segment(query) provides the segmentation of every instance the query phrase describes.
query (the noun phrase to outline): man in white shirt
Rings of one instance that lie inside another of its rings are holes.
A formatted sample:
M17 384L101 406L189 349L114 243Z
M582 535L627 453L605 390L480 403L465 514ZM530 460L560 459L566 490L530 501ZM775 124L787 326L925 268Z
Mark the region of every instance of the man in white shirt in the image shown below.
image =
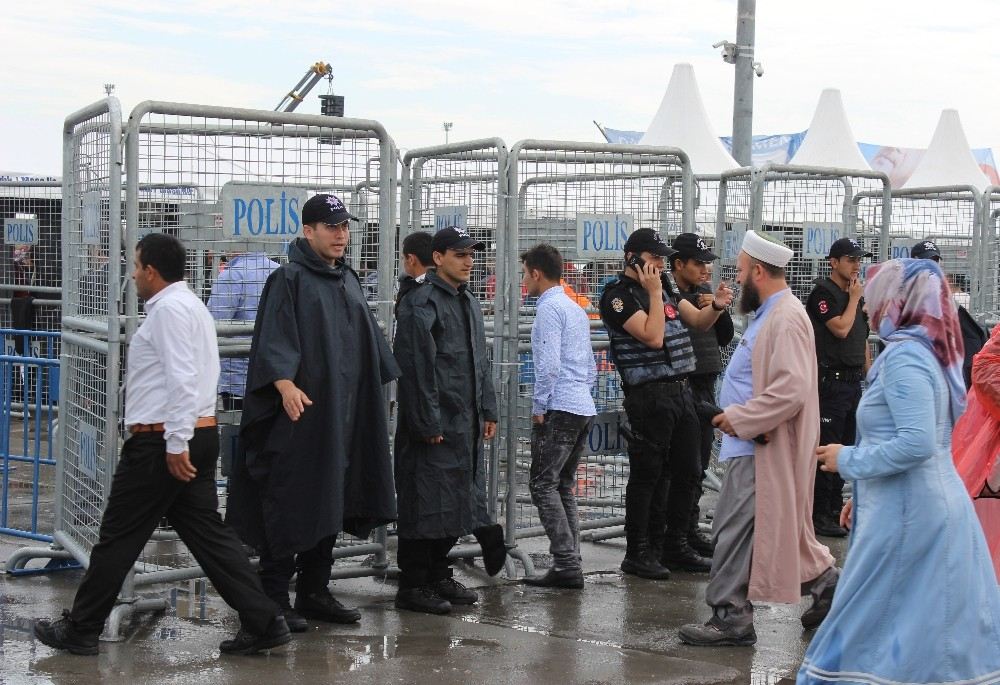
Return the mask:
M539 244L522 254L523 282L529 296L538 298L531 339L535 375L532 416L530 488L532 501L538 509L541 522L549 538L553 564L546 574L525 579L526 584L535 586L583 589L584 582L579 544L579 524L575 491L577 465L586 443L596 411L591 392L597 374L590 338L590 321L580 305L569 298L561 284L563 260L558 250L551 245Z
M128 573L161 519L166 516L225 601L239 613L242 627L236 637L220 643L222 653L251 654L289 642L291 636L277 605L267 598L235 532L224 524L218 512L215 475L219 441L215 418L216 390L220 369L214 322L206 307L184 283L185 247L175 238L154 232L141 239L136 248L133 277L138 295L145 300L147 317L130 342L127 359L125 425L130 434L123 446L100 528L99 541L91 551L89 567L77 592L72 609L59 621L37 621L33 633L46 645L83 655L97 655L100 633Z

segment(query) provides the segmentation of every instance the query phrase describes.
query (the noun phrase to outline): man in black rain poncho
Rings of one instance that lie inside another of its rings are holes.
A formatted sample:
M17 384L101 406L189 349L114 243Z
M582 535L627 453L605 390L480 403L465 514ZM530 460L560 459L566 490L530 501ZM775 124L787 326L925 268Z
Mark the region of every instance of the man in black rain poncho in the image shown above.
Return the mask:
M336 196L320 194L307 201L302 208L303 236L289 245L288 262L271 274L261 295L251 348L238 451L234 463L226 520L237 529L244 541L260 551L260 575L266 594L279 604L292 632L302 632L308 628L304 617L336 623L352 623L361 619L358 610L344 607L328 591L334 543L340 531L367 538L373 528L396 519L383 384L399 376L398 366L368 307L357 275L343 260L349 239L348 219L355 219ZM292 573L297 573L295 610L291 610L288 591Z
M497 410L480 304L468 288L475 252L486 248L461 229L443 228L431 240L435 267L399 304L394 351L403 371L398 385L399 421L395 441L395 478L399 510L397 561L401 572L395 603L397 608L439 614L449 613L452 604L473 604L479 596L453 578L447 555L459 537L473 532L483 547L486 570L492 575L498 572L506 556L500 525L491 524L486 508L486 480L483 441L492 439L496 432Z

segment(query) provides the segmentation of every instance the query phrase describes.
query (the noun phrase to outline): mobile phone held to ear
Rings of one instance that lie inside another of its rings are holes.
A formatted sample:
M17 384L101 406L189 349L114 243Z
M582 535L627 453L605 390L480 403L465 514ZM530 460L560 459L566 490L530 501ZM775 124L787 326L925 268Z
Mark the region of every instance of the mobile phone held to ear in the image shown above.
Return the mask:
M642 270L645 265L645 261L637 254L632 254L627 260L627 265L634 268L638 271L638 270Z

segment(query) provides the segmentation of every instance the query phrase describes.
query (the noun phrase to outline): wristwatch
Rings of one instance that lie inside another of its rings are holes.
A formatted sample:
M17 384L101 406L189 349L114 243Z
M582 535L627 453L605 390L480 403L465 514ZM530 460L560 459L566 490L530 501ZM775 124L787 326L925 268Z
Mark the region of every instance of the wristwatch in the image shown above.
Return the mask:
M717 303L713 300L711 304L712 308L716 311L720 312L724 311L727 307L721 307L717 306Z

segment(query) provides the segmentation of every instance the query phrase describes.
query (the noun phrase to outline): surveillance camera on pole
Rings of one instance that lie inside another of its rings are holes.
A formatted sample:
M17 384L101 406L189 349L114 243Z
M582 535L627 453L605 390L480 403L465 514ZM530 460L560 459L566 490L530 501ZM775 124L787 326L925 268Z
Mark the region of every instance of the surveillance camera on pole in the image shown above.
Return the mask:
M726 63L735 65L736 76L734 86L733 128L732 141L732 155L741 165L750 166L751 160L753 98L753 74L760 78L763 74L762 64L754 61L755 8L756 0L738 0L736 44L726 40L714 43L712 48L722 48L721 56Z

